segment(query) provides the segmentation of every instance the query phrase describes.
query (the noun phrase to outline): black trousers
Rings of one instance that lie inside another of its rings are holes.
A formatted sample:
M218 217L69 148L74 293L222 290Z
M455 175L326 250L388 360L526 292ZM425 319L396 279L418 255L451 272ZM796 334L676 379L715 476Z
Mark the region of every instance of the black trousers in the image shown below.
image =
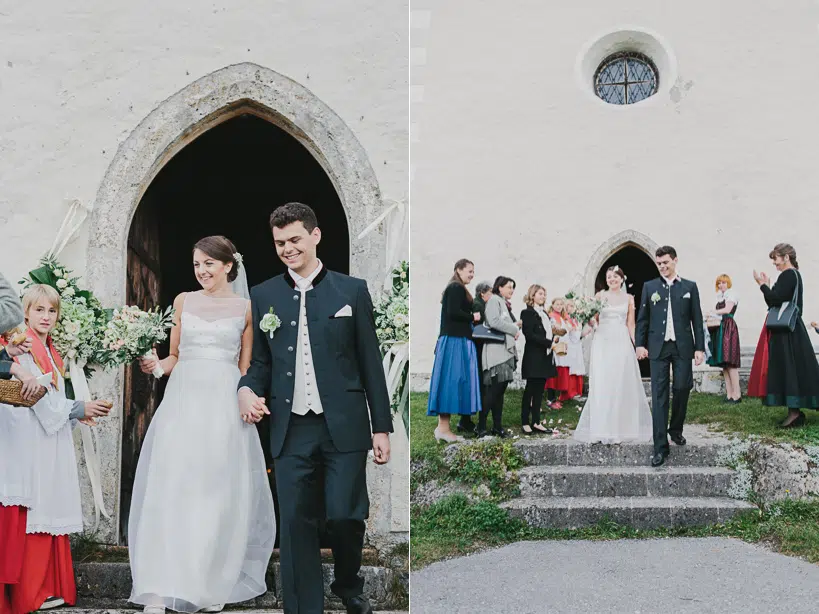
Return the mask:
M522 399L521 424L531 426L540 422L541 416L541 409L546 379L532 378L534 379L527 379Z
M360 574L366 519L369 513L369 502L366 483L366 468L367 450L340 453L333 444L323 416L311 413L305 416L292 415L281 455L274 460L280 515L281 578L285 613L290 614L324 614L324 585L320 555L319 531L322 520L326 518L326 528L335 563L335 580L329 588L341 598L362 595L364 582Z
M493 430L497 432L502 431L502 416L504 395L510 382L493 382L487 386L486 393L482 410L479 417L478 431L482 431L486 430L487 417L491 409L493 421Z
M681 358L676 343L667 341L664 344L658 357L650 361L651 377L654 453L669 453L668 435L682 435L690 392L693 388L693 377L692 360ZM673 369L673 400L670 400L671 377L671 369ZM669 407L671 401L671 419L669 425Z

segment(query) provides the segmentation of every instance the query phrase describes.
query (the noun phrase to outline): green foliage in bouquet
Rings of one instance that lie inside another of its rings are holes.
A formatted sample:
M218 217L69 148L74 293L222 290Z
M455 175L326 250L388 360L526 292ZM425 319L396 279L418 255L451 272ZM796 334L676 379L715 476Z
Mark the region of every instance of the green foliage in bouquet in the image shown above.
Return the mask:
M168 335L168 330L174 325L173 320L175 311L171 305L163 311L158 307L149 311L144 311L135 306L126 306L112 312L112 316L106 325L102 334L101 346L95 357L95 362L106 369L115 368L130 363L149 352L155 344L165 340Z
M409 328L409 262L403 261L391 271L391 285L388 290L378 295L374 303L374 315L377 334L383 356L396 349L408 356ZM401 414L406 429L409 429L409 364L408 359L402 369L394 390L390 391L393 412Z

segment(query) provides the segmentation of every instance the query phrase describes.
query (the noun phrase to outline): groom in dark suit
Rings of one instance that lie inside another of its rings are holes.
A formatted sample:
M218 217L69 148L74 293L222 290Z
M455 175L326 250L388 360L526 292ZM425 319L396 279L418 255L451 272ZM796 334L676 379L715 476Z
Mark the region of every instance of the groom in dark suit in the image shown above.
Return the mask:
M637 359L650 359L654 452L651 463L655 467L662 465L669 454L668 436L676 445L685 445L686 441L682 434L689 396L693 386L692 359L699 366L704 361L704 342L703 319L698 288L695 282L680 278L676 270L678 260L676 250L668 245L656 250L656 262L661 274L660 278L647 282L643 287L636 330ZM670 371L673 367L673 394L670 425L669 423Z
M274 462L281 523L281 573L285 613L320 614L324 611L324 587L320 557L319 522L325 517L335 563L335 579L330 589L342 599L348 613L369 613L373 610L363 594L363 580L359 575L369 503L366 482L366 458L372 447L376 464L388 463L390 453L389 433L393 431L390 403L374 321L372 301L365 281L327 270L315 255L321 234L314 211L302 203L288 203L272 213L270 223L276 250L289 271L251 289L253 336L252 363L239 384L240 409L246 422L258 422L265 413L270 415L270 446Z

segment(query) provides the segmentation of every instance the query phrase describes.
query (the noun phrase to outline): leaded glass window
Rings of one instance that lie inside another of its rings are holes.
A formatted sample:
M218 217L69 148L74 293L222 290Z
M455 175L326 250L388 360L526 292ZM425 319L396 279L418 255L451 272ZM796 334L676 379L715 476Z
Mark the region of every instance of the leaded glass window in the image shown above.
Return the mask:
M648 98L657 92L658 82L658 73L655 66L648 57L638 53L620 53L606 58L598 69L595 78L595 90L597 95L606 102L619 105L632 104Z

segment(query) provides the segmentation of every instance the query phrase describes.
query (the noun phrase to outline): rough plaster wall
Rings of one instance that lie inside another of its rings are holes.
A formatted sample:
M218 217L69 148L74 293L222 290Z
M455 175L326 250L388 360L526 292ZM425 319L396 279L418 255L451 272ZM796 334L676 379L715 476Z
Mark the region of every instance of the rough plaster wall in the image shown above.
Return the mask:
M408 153L407 46L408 2L366 0L263 2L249 0L121 3L84 0L69 3L54 1L6 3L0 14L0 221L7 241L15 248L14 257L3 262L4 274L14 279L24 274L49 246L67 209L63 199L77 197L90 205L113 155L135 126L161 102L196 79L233 63L253 62L288 76L311 90L348 124L367 151L385 198L406 199ZM87 237L85 233L64 251L64 261L81 272L84 267Z
M633 0L619 2L547 3L520 0L503 6L483 0L468 3L416 0L413 11L425 25L421 66L413 68L412 205L413 209L412 372L430 373L438 330L440 293L457 258L470 257L476 264L476 282L503 274L515 278L519 289L512 302L517 310L528 284L542 282L552 295L566 291L600 245L613 235L630 228L679 249L681 275L698 281L705 308L714 302L713 279L724 271L732 276L741 301L737 318L743 345L756 345L766 309L751 273L755 267L774 272L766 255L775 243L786 240L796 246L807 287L805 320L819 319L819 266L815 254L819 185L815 167L817 81L807 78L819 60L819 4L803 1L782 5L771 0L755 3L752 11L742 1L669 3ZM608 106L579 88L574 68L583 47L600 35L635 25L655 31L670 44L678 63L679 81L670 93L630 108Z

